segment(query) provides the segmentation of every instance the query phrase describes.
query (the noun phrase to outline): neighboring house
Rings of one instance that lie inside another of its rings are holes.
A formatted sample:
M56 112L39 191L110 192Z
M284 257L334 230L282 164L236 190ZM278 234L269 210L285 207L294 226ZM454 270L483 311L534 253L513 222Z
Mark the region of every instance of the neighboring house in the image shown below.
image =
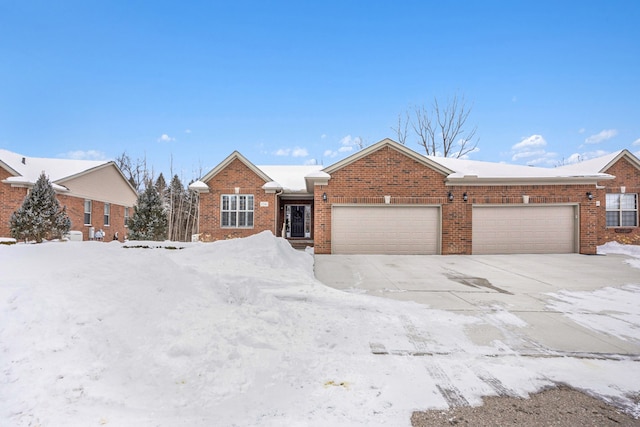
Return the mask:
M325 168L321 166L255 166L238 152L233 153L190 188L200 192L199 234L206 241L245 236L266 230L287 238L294 244L298 241L315 246L315 253L436 254L571 253L595 254L597 245L609 240L640 243L638 228L638 196L640 184L640 161L626 150L596 160L561 168L544 168L425 156L389 139L385 139Z
M48 177L55 191L61 206L66 206L68 215L71 221L71 230L82 232L84 241L94 237L95 231L104 230L104 241L113 241L117 232L118 240L122 241L127 233L125 222L129 215L133 214L133 207L137 200L137 193L113 161L97 161L39 158L28 157L5 150L0 149L0 237L10 237L10 217L20 206L42 172Z
M635 156L625 149L594 159L588 160L575 164L564 166L559 169L568 173L604 173L614 176L614 179L600 182L598 200L605 213L599 215L598 234L598 245L603 244L609 241L617 241L621 243L640 245L640 232L638 211L640 188L640 160Z

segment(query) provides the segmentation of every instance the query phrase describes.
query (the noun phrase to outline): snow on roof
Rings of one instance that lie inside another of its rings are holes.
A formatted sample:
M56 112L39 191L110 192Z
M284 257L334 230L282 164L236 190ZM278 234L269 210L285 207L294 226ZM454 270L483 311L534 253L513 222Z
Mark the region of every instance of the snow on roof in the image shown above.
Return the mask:
M26 183L35 183L43 170L52 183L75 175L105 164L110 162L105 160L99 161L63 159L43 158L29 157L0 148L0 160L20 175L17 177L8 177L7 182Z
M208 191L209 187L203 182L199 180L196 180L188 186L190 190L201 192Z
M576 163L562 166L557 168L567 173L582 174L588 173L595 174L602 172L605 167L625 150L619 150L597 158L586 160Z
M320 171L324 167L321 165L283 165L275 166L270 165L266 166L256 166L274 181L279 184L282 189L291 192L307 192L305 178L306 175Z
M432 156L426 156L426 157L450 170L455 171L447 177L450 178L460 178L472 176L480 178L512 178L516 179L521 178L525 179L530 178L566 178L578 176L591 176L601 175L605 176L607 174L601 174L597 171L593 172L577 174L571 171L560 168L549 168L510 164L480 161Z

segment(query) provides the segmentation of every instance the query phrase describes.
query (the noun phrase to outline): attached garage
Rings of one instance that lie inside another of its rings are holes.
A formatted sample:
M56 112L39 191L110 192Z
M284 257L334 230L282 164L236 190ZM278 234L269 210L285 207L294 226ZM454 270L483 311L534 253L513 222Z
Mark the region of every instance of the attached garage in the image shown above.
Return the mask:
M473 206L472 239L472 254L562 253L576 253L578 248L577 240L578 218L577 205L517 205L515 206Z
M409 206L389 205L333 205L332 210L332 253L337 254L436 254L440 253L440 207L416 205Z

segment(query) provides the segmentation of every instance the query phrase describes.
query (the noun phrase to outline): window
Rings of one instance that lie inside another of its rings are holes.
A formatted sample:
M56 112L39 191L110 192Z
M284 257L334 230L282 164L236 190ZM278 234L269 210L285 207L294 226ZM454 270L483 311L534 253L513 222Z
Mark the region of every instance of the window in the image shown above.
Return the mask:
M606 227L634 227L638 226L638 194L630 194L610 193L606 195Z
M92 201L90 200L85 200L84 203L84 224L87 225L91 225L91 219Z
M221 216L221 226L229 228L248 227L253 227L254 205L254 195L222 195Z
M104 206L104 224L105 226L109 226L110 224L110 205L109 203L105 203Z
M128 227L129 215L129 207L124 207L124 223L125 227Z

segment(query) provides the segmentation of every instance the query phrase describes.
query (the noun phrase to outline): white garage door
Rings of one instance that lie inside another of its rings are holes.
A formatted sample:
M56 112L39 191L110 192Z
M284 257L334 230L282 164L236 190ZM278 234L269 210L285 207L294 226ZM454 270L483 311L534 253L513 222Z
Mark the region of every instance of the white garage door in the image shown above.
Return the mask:
M340 254L439 254L440 240L440 207L382 205L384 206L334 206L332 210L332 253Z
M473 206L472 254L503 254L526 253L571 253L576 252L576 208L572 206L509 206L491 207Z

